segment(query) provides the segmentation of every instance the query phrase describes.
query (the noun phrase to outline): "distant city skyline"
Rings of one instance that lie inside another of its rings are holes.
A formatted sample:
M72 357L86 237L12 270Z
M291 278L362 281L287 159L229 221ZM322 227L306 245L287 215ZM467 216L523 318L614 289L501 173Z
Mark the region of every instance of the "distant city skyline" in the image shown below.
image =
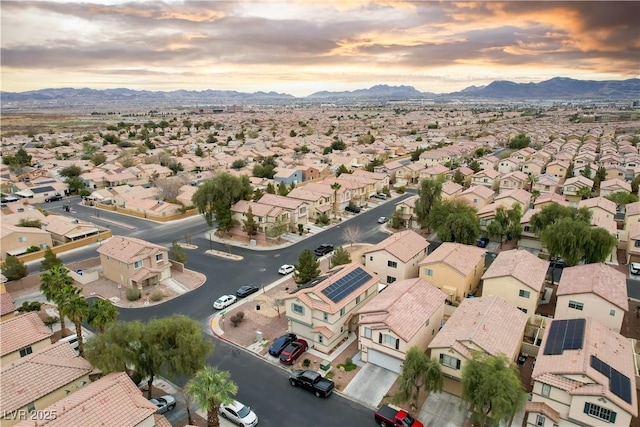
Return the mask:
M0 3L2 34L0 49L2 90L14 92L61 87L104 89L122 87L139 90L235 90L243 92L272 91L303 97L322 90L341 91L367 88L379 84L412 86L423 92L444 93L458 91L472 85L481 86L496 80L507 80L519 83L538 82L559 76L585 80L621 80L640 76L640 2L576 1L444 2L380 0L316 1L122 1L118 0L4 1Z

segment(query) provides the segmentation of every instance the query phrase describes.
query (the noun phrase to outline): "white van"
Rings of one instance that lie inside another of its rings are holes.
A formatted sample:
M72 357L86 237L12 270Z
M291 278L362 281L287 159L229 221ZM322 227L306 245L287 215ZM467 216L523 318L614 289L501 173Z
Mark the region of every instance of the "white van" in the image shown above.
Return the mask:
M73 349L77 351L79 346L77 334L74 334L70 335L60 339L59 342L68 342L71 346ZM87 338L86 335L82 334L83 342L85 342Z

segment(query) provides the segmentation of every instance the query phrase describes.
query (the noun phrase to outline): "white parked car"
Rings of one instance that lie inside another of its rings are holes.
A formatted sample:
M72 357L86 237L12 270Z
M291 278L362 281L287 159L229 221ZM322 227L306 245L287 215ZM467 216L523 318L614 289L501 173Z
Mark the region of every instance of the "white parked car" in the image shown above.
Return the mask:
M634 275L640 275L640 263L631 263L630 266L630 273Z
M228 419L237 425L245 427L252 427L258 425L258 417L251 409L238 401L234 400L231 404L221 404L219 408L219 412L224 418Z
M214 302L213 307L218 310L223 309L231 305L236 302L237 298L235 295L223 295Z
M282 265L278 271L278 273L282 275L286 275L291 273L294 272L295 268L293 265L284 264L286 265Z

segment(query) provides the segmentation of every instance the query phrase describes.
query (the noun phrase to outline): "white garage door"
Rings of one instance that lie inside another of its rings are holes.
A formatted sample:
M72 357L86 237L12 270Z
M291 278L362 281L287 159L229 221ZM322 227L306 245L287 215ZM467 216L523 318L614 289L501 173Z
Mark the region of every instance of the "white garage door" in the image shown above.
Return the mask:
M398 359L383 353L379 352L375 350L369 349L368 354L368 362L379 366L394 372L399 373L401 372L401 367L402 361Z

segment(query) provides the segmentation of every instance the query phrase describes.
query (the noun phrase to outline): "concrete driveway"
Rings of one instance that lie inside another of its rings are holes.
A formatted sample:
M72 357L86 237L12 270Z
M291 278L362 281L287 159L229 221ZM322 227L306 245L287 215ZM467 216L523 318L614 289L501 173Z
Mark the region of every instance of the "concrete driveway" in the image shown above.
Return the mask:
M391 387L397 378L398 374L378 366L367 362L347 386L343 392L363 404L373 407L377 407L380 402Z
M464 425L466 419L469 415L466 409L466 405L462 405L461 399L456 396L445 392L439 393L429 393L427 399L416 417L423 422L426 427L458 427Z

